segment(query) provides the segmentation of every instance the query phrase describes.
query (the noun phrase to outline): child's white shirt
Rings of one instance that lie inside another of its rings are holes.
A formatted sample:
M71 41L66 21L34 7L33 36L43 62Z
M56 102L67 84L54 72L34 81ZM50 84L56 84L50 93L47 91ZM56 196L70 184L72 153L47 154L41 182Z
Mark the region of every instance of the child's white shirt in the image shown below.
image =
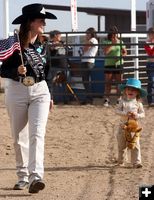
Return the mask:
M145 117L145 113L142 102L140 102L135 99L130 100L122 99L121 100L117 108L116 113L121 116L121 121L126 121L128 117L127 114L128 112L132 112L135 113L136 117L136 119L140 119Z

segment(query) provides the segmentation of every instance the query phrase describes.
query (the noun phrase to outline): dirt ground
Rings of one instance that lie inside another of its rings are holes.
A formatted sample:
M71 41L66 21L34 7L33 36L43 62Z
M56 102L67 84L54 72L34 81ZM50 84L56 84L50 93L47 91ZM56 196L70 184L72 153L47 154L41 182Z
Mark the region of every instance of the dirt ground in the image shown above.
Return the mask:
M46 188L37 194L29 194L27 190L21 191L15 191L11 189L17 180L15 166L15 159L13 147L13 142L11 137L9 120L4 103L4 95L0 94L0 150L0 200L70 200L137 200L139 196L139 186L154 184L154 130L153 126L154 112L154 108L145 106L146 118L142 121L143 129L141 137L141 148L142 152L143 168L139 169L134 169L130 167L117 167L114 161L117 156L117 144L113 129L119 117L114 115L115 107L105 108L101 104L80 106L78 105L56 105L51 113L50 113L47 126L45 150L45 173L44 180L46 184Z

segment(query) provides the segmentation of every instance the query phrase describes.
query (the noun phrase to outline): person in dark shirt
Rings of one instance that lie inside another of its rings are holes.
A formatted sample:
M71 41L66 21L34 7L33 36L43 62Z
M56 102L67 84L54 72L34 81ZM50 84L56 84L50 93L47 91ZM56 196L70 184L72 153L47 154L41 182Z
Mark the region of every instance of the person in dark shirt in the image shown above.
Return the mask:
M67 89L66 86L65 81L67 78L67 69L68 65L66 55L66 46L64 42L62 39L61 32L58 30L55 30L51 31L49 35L50 35L48 46L48 63L49 67L48 80L49 87L53 88L53 95L54 103L58 103L60 102L67 103L68 101ZM57 81L57 77L60 77L59 76L64 78ZM64 81L59 81L62 80Z
M147 101L149 106L154 106L154 43L153 45L154 41L154 27L150 27L148 30L148 36L145 46L144 44L144 48L146 52L148 57L147 60L146 68L147 72L148 79L147 92L148 90Z
M38 3L25 6L22 10L22 14L11 23L16 24L20 24L19 37L20 38L21 52L15 51L8 59L4 61L1 67L1 77L6 78L7 86L5 89L5 98L6 105L10 119L12 135L14 140L14 146L16 158L16 165L18 180L13 189L16 190L21 190L27 188L29 185L29 193L37 193L45 188L45 183L43 182L44 170L44 144L45 130L47 122L49 110L53 105L52 94L51 96L46 82L45 65L43 58L40 54L39 50L40 44L38 40L38 36L43 33L45 24L45 19L58 19L52 13L46 12L42 4L36 4Z

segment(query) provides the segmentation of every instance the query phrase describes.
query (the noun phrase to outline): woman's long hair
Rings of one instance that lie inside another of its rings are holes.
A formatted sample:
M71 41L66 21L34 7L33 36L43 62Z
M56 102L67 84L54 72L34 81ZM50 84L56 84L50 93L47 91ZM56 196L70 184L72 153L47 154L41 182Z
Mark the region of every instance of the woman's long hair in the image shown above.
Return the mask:
M154 34L154 27L150 27L148 30L148 34Z
M91 34L91 38L93 38L93 37L97 39L97 37L96 30L92 27L91 27L87 29L86 32L87 33Z
M26 46L27 48L30 41L30 32L31 28L30 26L32 21L34 21L34 19L28 19L27 21L22 23L20 26L19 32L19 36L21 48L22 51Z
M112 40L112 36L114 35L118 35L118 28L115 26L111 26L109 30L109 32L107 36L108 41L109 40Z

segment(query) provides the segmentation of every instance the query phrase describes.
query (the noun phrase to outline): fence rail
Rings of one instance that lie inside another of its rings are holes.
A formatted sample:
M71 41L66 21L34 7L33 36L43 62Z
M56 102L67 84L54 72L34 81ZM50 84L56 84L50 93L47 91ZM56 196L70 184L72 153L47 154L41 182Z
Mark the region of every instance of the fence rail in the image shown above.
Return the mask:
M123 77L124 81L129 78L132 77L136 77L140 79L144 88L146 88L148 81L146 67L146 62L148 58L144 50L144 46L146 42L147 34L147 32L139 32L141 33L135 32L129 32L124 33L119 33L119 37L122 39L123 43L126 47L128 54L127 56L114 57L110 57L108 56L108 58L123 58L124 60L123 71L122 69ZM85 45L83 37L86 35L82 32L78 33L72 33L66 32L68 33L63 33L63 37L66 42L66 46L72 47L73 53L72 51L72 55L66 55L67 60L71 59L72 63L69 62L68 67L66 70L70 75L70 76L67 81L71 85L73 89L76 89L80 91L77 91L78 95L82 94L84 86L83 88L82 72L87 69L83 69L81 66L81 61L82 57L80 56L78 52L80 48L81 47ZM104 92L104 84L105 86L104 74L105 70L102 61L102 68L100 65L99 67L95 66L92 70L93 76L97 76L94 79L90 80L91 83L94 88L93 92L89 95L101 97L105 95ZM95 58L96 59L96 63L95 63L97 66L97 60L104 60L107 56L104 55L102 50L103 46L106 46L101 42L106 38L107 32L99 32L97 33L98 37L98 42L99 40L98 46L99 48L98 53ZM114 81L113 83L113 87L117 84L121 84L118 82ZM60 93L55 93L55 95L60 95ZM111 95L119 95L115 93ZM99 77L101 73L102 75L103 76Z
M122 38L123 44L121 45L125 45L128 53L127 56L111 57L107 58L123 58L124 62L122 72L124 81L131 77L135 77L140 79L142 83L142 86L146 88L148 83L147 71L146 66L147 59L154 57L150 57L146 55L144 48L146 42L147 36L147 32L127 32L123 33L119 33L119 38ZM80 95L84 93L84 89L82 77L82 72L87 69L83 69L81 66L81 61L82 57L79 53L80 48L85 45L84 40L85 32L74 32L76 33L69 32L65 32L61 34L64 42L65 41L66 52L65 59L67 60L68 64L66 68L58 68L57 70L64 71L67 77L67 82L71 87L74 90ZM104 44L101 42L106 38L107 32L98 32L97 34L99 43L98 44L98 49L99 47L98 53L95 57L96 61L95 63L95 67L91 70L93 74L91 80L93 91L90 95L94 96L103 97L104 95L104 84L105 86L104 73L105 71L103 63L104 59L108 57L103 54L103 49ZM59 89L57 84L57 90L54 94L55 97L67 95L65 96L71 96L70 92L66 92L65 88ZM114 81L113 86L121 83ZM56 59L59 57L52 57L52 59ZM99 61L99 66L97 66L97 62ZM102 66L100 66L100 63L102 63ZM62 84L58 86L62 87ZM117 95L116 93L111 95Z

